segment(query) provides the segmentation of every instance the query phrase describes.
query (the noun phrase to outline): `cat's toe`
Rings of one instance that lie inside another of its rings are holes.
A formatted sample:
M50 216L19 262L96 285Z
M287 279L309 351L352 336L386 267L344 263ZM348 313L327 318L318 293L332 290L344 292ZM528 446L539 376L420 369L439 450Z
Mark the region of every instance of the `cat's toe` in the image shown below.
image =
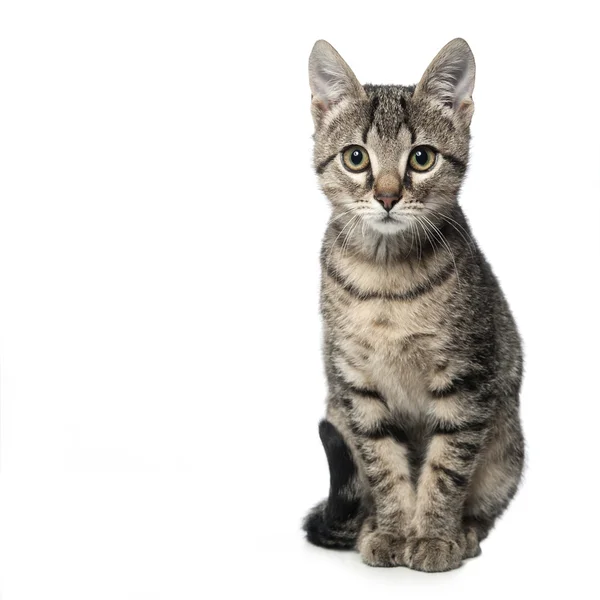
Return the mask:
M474 528L467 528L464 533L465 537L465 548L463 554L463 559L467 559L475 557L481 555L481 550L477 533Z
M358 544L358 549L364 562L370 566L381 567L392 567L404 564L403 559L405 543L405 538L395 534L375 530L362 536Z
M439 572L446 571L458 568L462 561L464 550L464 545L452 540L437 538L413 538L407 541L404 554L405 564L409 567L416 570L430 572Z

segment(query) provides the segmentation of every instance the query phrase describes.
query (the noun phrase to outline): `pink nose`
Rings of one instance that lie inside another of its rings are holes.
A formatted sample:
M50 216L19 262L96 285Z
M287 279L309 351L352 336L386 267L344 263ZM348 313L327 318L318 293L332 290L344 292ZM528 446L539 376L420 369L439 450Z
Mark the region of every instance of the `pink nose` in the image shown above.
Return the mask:
M382 205L387 212L390 212L393 207L398 203L400 199L398 195L390 194L379 194L375 195L375 199Z

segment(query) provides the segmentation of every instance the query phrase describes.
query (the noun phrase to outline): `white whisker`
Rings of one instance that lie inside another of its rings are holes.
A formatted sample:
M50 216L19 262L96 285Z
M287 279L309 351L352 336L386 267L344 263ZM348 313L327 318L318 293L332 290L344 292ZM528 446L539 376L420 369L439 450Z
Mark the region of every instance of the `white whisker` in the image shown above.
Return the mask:
M441 242L442 242L449 253L452 259L457 279L458 284L460 287L460 279L458 271L454 253L451 248L449 244L443 235L441 231L429 218L423 215L423 217L431 226L437 233L440 237Z
M330 262L332 253L335 247L337 242L340 237L349 226L356 220L360 218L360 214L356 214L346 223L335 239L331 246L326 262L326 266L328 267Z
M473 255L473 248L475 247L475 243L472 236L470 232L466 229L457 221L448 215L441 211L436 208L435 211L430 211L430 214L438 215L450 225L463 239L467 245L472 257ZM434 201L430 203L435 206L444 208L444 205Z
M426 223L422 222L420 219L424 217L417 217L417 223L421 225L429 243L431 244L436 260L437 260L437 251L436 246L434 242L430 237L428 232L428 228L426 227Z
M351 208L347 210L342 213L332 217L332 218L328 220L326 224L327 226L339 219L351 213L356 210L353 206Z
M358 226L362 220L362 216L358 215L358 219L353 226L348 232L342 245L341 257L343 258L345 253L347 252L348 248L349 241L351 236Z

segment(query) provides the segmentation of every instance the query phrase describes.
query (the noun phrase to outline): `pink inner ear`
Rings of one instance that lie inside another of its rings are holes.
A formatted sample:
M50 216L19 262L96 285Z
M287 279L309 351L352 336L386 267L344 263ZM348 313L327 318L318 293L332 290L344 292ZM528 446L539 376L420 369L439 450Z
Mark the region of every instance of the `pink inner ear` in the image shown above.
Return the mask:
M310 98L312 99L312 103L316 108L322 112L326 112L328 110L329 106L326 102L318 98L314 97L314 95Z
M470 119L472 117L474 110L474 103L471 98L467 98L462 101L458 107L457 112L461 117Z
M474 104L472 99L471 98L467 98L462 101L458 107L459 112L460 111L466 111L472 109L473 105Z

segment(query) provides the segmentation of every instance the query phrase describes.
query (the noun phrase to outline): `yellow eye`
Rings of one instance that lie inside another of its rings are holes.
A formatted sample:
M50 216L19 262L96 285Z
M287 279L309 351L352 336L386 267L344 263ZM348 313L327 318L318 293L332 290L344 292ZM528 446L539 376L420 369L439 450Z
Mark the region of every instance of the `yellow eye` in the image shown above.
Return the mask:
M412 151L409 158L409 165L411 169L420 172L426 171L432 168L436 161L437 154L433 148L425 146L419 146Z
M349 147L344 150L342 156L344 165L349 171L356 172L361 172L367 169L370 163L368 152L363 147L354 145Z

